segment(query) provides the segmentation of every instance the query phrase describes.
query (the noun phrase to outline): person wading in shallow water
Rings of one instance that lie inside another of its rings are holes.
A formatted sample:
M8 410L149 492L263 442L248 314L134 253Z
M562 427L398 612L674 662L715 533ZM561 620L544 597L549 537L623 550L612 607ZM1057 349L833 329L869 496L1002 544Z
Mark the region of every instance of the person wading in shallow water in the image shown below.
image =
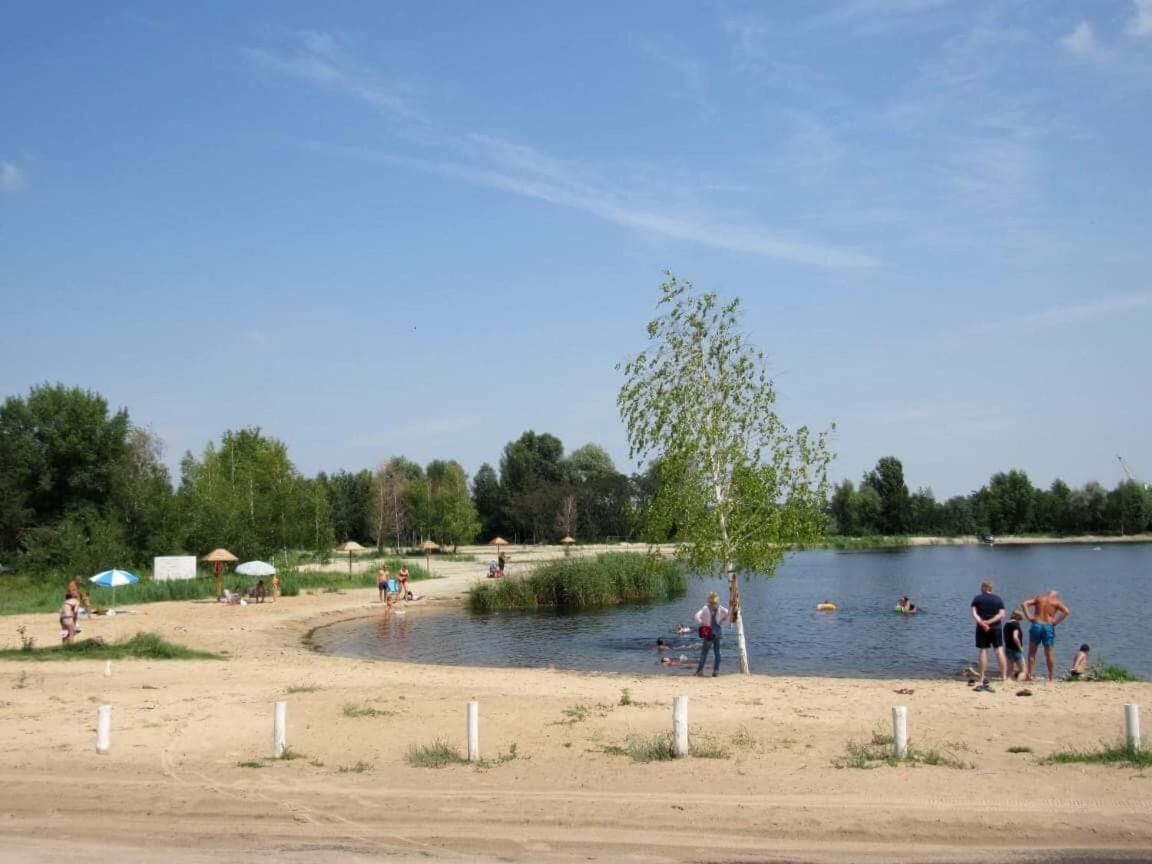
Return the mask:
M698 626L698 631L703 643L699 662L695 675L703 676L703 670L710 648L714 653L713 677L717 677L720 664L720 645L722 634L722 624L729 619L729 609L720 605L718 596L715 591L708 595L707 604L696 613L695 620Z

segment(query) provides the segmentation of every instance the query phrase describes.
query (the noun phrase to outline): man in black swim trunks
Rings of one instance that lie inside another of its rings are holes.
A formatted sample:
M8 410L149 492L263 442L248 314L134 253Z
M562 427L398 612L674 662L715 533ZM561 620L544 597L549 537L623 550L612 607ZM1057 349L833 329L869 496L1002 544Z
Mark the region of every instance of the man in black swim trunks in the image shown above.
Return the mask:
M971 605L971 614L976 623L975 639L979 654L979 666L980 680L976 689L991 692L987 682L988 649L993 647L996 651L1002 682L1007 682L1007 667L1004 649L1002 625L1005 615L1005 604L999 596L993 593L993 583L985 580L981 585L981 593L974 598Z

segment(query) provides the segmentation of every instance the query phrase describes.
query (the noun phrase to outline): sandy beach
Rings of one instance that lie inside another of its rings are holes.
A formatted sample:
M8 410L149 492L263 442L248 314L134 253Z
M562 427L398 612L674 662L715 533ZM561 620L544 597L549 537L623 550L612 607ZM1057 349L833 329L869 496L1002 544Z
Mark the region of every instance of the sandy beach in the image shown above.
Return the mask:
M1121 767L1039 764L1037 758L1058 750L1120 741L1125 703L1140 703L1152 715L1152 684L1032 685L1032 698L1015 697L1015 686L975 694L961 681L896 681L723 676L718 679L408 665L322 656L308 648L305 637L316 626L358 616L383 615L374 590L350 590L243 607L188 602L133 607L130 615L84 622L84 635L115 639L150 630L188 647L229 653L228 662L122 661L105 678L103 662L3 662L0 671L0 837L5 861L417 861L891 861L1057 860L1053 850L1075 850L1074 859L1143 860L1152 846L1152 773ZM907 704L912 745L947 753L966 767L836 768L848 744L889 728L891 707ZM671 731L671 697L688 694L693 739L725 749L728 757L639 764L609 751L633 736ZM406 748L443 739L464 750L466 702L480 701L482 764L428 769L405 764ZM438 563L440 578L419 584L428 599L405 614L419 617L456 604L483 564ZM0 622L0 645L18 648L20 625L43 646L57 638L51 615L9 617ZM271 762L273 703L288 702L288 744L301 758ZM95 753L96 707L113 705L112 752Z

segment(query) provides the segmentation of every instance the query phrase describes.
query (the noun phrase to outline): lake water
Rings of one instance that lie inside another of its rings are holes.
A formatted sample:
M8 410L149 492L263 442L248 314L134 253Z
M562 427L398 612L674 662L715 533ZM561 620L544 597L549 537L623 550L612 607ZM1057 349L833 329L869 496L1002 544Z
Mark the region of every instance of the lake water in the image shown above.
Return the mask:
M982 579L992 579L1009 608L1051 587L1061 591L1073 614L1057 631L1056 649L1059 671L1065 670L1082 641L1092 645L1092 659L1118 663L1144 678L1152 677L1152 638L1147 607L1152 598L1152 546L1112 544L1098 548L1076 545L924 547L866 552L811 551L790 555L773 578L755 578L741 587L751 668L758 674L891 678L953 676L976 657L969 607ZM455 665L534 667L677 675L695 670L662 668L652 647L662 637L694 662L699 640L675 637L675 625L691 621L710 589L727 596L721 580L691 581L688 596L674 602L564 615L541 613L501 613L479 616L464 611L361 619L319 629L313 639L318 650L339 655ZM722 672L737 670L734 634L725 631ZM905 593L924 611L912 617L894 613L895 600ZM836 613L821 613L814 606L827 598L840 605Z

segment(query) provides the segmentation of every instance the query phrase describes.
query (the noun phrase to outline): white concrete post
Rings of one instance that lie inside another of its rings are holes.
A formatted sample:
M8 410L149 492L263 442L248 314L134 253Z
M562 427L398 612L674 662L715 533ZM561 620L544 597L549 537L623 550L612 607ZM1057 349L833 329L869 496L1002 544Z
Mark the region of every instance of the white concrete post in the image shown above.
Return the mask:
M892 708L893 736L893 748L895 756L900 759L906 758L908 753L907 717L908 709L904 706L897 706Z
M281 701L275 703L274 714L274 758L281 758L287 748L286 737L286 711L287 707L286 702Z
M105 664L104 671L104 677L111 677L112 671L111 661L107 660Z
M673 754L678 757L685 757L689 755L688 708L689 696L675 696L673 702Z
M478 701L469 701L467 708L467 742L468 762L480 762L479 735L479 706Z
M1141 750L1140 706L1136 704L1125 704L1126 745L1133 750Z
M112 712L112 707L109 705L102 705L98 707L97 728L97 741L96 748L98 754L107 755L110 751L111 722Z

